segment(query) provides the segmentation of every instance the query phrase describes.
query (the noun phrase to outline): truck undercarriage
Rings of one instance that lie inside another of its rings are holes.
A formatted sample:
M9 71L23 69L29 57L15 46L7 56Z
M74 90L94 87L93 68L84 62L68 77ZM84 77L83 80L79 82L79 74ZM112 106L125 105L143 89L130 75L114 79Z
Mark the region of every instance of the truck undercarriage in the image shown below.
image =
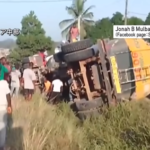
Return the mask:
M104 40L98 40L97 44L94 46L90 39L85 40L74 43L67 44L62 47L62 52L60 52L61 56L60 61L67 63L70 76L72 80L72 84L70 86L70 91L73 97L75 102L71 107L78 112L83 112L85 115L85 111L90 114L91 110L97 113L100 107L105 104L109 105L113 104L114 105L124 100L136 99L140 99L146 96L150 93L150 85L149 87L150 79L150 62L147 56L150 52L150 47L144 40L140 39L134 39ZM143 60L143 66L137 63ZM141 54L143 57L142 59ZM141 84L138 86L136 85Z

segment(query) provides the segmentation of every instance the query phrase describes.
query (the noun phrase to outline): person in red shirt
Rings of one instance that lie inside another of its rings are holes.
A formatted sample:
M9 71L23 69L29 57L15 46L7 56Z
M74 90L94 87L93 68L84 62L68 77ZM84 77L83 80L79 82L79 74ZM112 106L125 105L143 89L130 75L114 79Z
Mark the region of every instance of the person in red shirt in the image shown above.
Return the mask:
M71 40L72 42L76 42L78 38L79 34L79 31L75 24L74 23L73 27L72 27L70 32L71 36Z
M42 58L43 62L44 67L46 64L45 56L44 52L40 51L39 54Z

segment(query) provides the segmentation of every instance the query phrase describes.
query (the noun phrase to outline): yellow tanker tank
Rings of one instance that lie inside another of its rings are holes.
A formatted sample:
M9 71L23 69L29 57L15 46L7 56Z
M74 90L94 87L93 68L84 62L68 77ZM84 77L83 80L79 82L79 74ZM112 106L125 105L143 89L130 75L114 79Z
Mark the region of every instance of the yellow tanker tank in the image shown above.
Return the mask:
M117 40L113 40L107 43L112 46L109 52L109 56L112 68L112 76L114 80L114 83L117 95L120 95L121 98L129 99L139 99L139 100L149 95L150 93L150 47L149 43L148 43L142 39L121 39Z

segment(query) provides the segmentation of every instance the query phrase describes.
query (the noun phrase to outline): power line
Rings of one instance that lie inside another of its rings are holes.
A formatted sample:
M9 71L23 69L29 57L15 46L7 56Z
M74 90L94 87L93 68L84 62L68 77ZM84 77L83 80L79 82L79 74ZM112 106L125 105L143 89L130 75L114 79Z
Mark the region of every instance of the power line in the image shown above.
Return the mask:
M30 1L25 1L27 0L19 1L14 0L16 1L9 1L5 0L7 1L0 1L0 3L47 3L56 2L60 2L71 1L73 0L51 0L47 1L49 0L44 0L42 1L43 0L39 0L37 1L38 0L32 1L34 0Z
M130 12L130 11L127 13L135 14L143 16L147 16L149 14L144 14L136 12Z

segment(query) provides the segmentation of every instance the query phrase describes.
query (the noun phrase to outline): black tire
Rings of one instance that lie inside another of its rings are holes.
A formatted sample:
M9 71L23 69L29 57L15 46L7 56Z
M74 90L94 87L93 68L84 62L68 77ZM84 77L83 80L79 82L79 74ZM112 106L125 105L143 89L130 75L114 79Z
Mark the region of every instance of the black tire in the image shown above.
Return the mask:
M64 55L64 61L68 63L70 62L74 62L84 60L94 56L94 52L93 49L86 49L84 50L75 52Z
M63 53L61 52L57 52L59 53L54 54L54 58L55 62L63 62L64 61L63 57Z
M62 46L61 49L64 54L66 54L77 51L82 50L83 50L92 46L93 44L92 40L90 39L84 39L86 40L82 40L74 43L70 43Z

